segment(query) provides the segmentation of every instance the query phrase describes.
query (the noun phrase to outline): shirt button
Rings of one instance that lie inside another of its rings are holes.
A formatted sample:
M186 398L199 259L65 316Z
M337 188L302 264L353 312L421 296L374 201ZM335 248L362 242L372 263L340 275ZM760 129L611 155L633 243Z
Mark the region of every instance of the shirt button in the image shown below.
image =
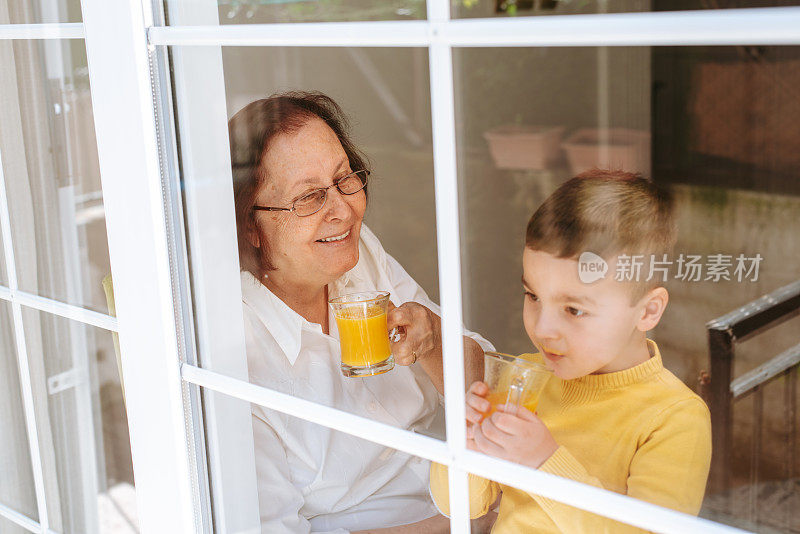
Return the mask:
M370 413L374 413L377 411L378 407L377 403L375 401L371 401L368 405L368 410Z

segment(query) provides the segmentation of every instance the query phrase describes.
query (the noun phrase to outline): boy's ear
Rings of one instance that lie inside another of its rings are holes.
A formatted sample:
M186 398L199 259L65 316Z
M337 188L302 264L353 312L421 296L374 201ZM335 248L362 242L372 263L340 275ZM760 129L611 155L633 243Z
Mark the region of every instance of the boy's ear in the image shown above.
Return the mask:
M667 290L663 287L656 287L645 294L642 298L641 316L637 324L637 329L644 332L651 330L658 324L666 308L669 298Z

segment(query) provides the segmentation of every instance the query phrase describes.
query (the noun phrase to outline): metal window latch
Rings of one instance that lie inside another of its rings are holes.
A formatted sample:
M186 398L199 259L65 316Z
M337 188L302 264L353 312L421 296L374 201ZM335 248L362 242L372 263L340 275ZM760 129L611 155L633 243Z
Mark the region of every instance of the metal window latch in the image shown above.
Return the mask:
M53 395L74 387L79 383L79 374L77 368L73 368L58 374L48 377L47 383L48 387L48 394Z

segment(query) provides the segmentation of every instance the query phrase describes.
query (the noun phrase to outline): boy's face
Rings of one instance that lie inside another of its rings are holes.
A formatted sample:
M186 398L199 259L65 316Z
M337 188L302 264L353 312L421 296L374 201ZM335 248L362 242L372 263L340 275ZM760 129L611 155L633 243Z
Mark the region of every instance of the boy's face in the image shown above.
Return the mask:
M606 277L590 284L583 283L578 277L578 260L559 258L546 252L532 250L526 247L523 254L523 284L525 292L523 318L527 334L544 356L546 364L561 379L572 379L595 373L609 373L632 367L650 358L645 339L645 331L655 325L652 321L652 305L648 305L652 292L632 305L630 287L614 280L615 265L610 261ZM657 310L656 324L664 309Z

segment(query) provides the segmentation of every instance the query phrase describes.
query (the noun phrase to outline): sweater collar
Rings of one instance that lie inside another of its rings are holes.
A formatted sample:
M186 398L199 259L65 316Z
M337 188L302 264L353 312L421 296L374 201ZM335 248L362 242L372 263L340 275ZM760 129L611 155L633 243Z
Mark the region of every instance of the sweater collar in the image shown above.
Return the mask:
M640 382L660 372L663 368L662 359L657 345L653 340L647 339L648 348L652 356L646 361L634 367L617 372L601 374L593 374L571 380L565 382L581 388L585 388L595 390L624 387L630 385Z

